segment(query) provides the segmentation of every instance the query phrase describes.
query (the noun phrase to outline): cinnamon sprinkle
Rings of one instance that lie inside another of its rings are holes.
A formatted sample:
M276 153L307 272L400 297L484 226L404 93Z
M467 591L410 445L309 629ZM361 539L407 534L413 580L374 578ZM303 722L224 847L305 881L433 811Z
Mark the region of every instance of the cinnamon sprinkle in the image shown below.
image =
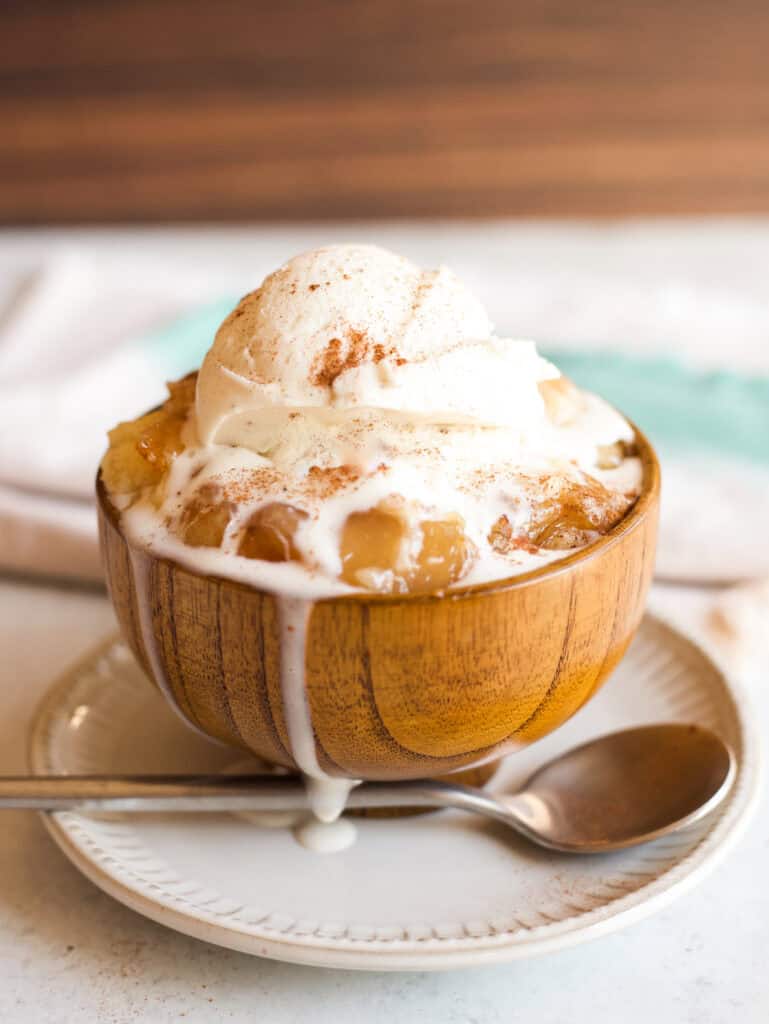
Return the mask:
M227 472L214 484L208 483L198 490L196 498L215 504L219 500L225 500L235 505L246 504L260 498L267 499L282 495L303 504L327 500L338 493L354 486L365 477L373 474L365 474L354 466L345 464L331 467L311 466L304 480L292 482L291 488L286 487L285 476L277 469L268 467ZM372 473L386 472L388 467L382 462Z
M366 332L349 328L346 340L336 337L331 339L324 350L313 361L311 381L317 386L330 388L341 374L349 369L353 369L368 361L378 364L390 356L394 356L394 349L389 349L381 343L372 344Z
M359 480L361 476L361 472L351 465L343 465L332 467L311 466L307 475L307 483L308 489L316 499L325 500Z

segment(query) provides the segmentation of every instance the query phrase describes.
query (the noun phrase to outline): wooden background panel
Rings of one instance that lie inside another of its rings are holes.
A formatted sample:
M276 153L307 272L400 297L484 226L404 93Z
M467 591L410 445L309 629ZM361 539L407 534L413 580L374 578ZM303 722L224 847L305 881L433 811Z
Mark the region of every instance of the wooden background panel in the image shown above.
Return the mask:
M202 3L185 0L7 0L0 14L0 221L18 223L281 218L408 215L545 215L756 211L769 209L769 8L766 1L658 0L551 0L517 3L506 0L224 0Z

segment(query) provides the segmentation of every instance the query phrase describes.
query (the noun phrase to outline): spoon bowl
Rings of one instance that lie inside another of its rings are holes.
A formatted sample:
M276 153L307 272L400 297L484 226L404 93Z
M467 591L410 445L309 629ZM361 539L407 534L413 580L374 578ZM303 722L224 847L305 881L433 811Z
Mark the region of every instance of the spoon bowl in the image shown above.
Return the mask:
M536 770L520 792L504 800L516 820L516 828L541 845L564 851L595 852L614 850L651 840L694 824L713 810L728 793L736 773L736 761L729 747L714 733L699 726L673 723L647 726L617 732L583 744Z

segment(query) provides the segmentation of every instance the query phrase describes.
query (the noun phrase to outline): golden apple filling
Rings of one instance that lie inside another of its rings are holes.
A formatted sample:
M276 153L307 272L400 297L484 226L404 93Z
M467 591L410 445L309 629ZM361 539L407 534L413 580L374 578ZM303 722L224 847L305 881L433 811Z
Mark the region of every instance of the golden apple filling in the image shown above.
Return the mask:
M108 433L109 447L101 462L102 479L109 493L118 496L137 494L146 488L155 487L162 483L174 458L183 450L182 431L194 402L197 373L191 373L178 381L168 383L169 396L162 406L132 421L121 422Z
M627 512L636 495L611 488L592 476L567 465L548 472L517 474L518 496L510 501L510 509L494 518L481 535L469 536L466 521L457 511L448 512L395 493L347 513L337 534L338 579L351 586L387 593L440 592L466 578L484 547L495 557L512 558L580 548L609 531ZM312 552L303 541L303 530L315 517L324 497L359 485L365 474L348 465L328 467L310 466L305 476L305 489L281 498L277 471L264 468L241 474L235 484L225 479L207 479L183 493L164 521L169 533L188 547L218 549L246 559L272 563L294 562L312 570L317 566ZM194 406L196 373L169 385L169 397L161 407L135 420L120 424L109 433L109 447L101 465L102 479L109 494L124 506L146 499L159 509L168 498L169 474L176 458L185 450L185 428ZM549 422L559 427L568 423L580 401L580 391L565 378L539 384ZM612 471L636 453L631 442L621 441L596 449L596 468ZM303 504L302 493L312 499Z
M350 514L344 522L339 545L340 579L352 586L390 593L412 593L442 590L460 580L474 560L475 547L464 534L462 518L455 516L438 519L421 518L418 510L395 497L373 508ZM269 502L255 511L231 534L235 553L245 558L275 563L308 561L295 539L298 529L308 518L307 512L284 502ZM174 527L185 544L195 547L221 547L225 534L236 513L236 505L226 495L226 490L206 483L184 507Z

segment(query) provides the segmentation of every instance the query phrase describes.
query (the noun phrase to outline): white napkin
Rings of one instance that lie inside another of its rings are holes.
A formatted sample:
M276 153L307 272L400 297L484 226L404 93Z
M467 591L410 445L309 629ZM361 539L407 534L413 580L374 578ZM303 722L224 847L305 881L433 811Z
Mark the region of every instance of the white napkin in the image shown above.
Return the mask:
M91 581L101 581L103 577L98 550L94 507L90 501L69 499L63 496L29 493L21 489L0 485L0 565L3 570L24 573L30 572L60 577L71 577Z
M75 254L66 255L9 288L5 312L0 321L0 569L100 580L93 495L94 472L106 444L106 431L119 420L135 416L163 397L165 381L186 372L182 353L168 351L168 346L153 346L152 330L171 323L181 314L205 300L206 290L198 276L137 272L137 268L104 267ZM222 283L214 278L209 289L210 297L221 295Z

